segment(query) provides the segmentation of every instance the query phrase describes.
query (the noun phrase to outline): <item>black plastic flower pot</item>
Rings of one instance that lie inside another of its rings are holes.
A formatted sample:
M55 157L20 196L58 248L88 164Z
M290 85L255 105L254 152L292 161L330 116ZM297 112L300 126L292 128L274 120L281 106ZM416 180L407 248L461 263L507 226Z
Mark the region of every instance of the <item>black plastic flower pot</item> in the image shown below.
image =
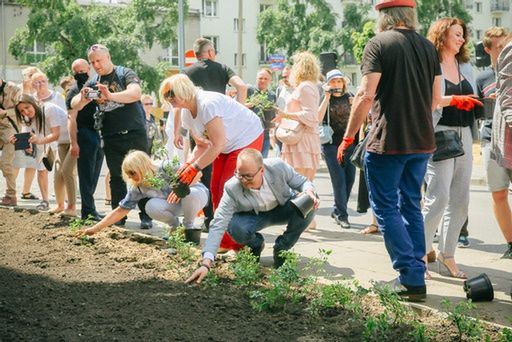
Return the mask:
M172 189L175 195L179 198L183 198L190 194L190 189L189 185L180 182L176 182L178 183L173 184Z
M467 299L471 299L473 302L486 301L492 301L494 297L493 287L491 281L485 273L483 273L478 276L464 281L464 285L463 288L466 293Z
M312 198L306 193L304 193L300 195L291 200L291 202L297 209L304 218L308 215L313 208L314 206L314 202Z
M184 230L185 234L185 240L186 242L190 242L196 245L199 245L200 243L201 234L202 230L200 229L186 229Z

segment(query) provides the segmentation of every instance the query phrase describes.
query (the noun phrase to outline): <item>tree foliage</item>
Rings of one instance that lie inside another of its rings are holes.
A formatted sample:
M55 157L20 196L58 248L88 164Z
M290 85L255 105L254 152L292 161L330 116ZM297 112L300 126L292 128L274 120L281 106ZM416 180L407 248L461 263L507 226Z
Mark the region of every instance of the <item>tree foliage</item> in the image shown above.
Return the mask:
M284 51L290 56L294 53L301 50L308 50L314 53L336 50L340 42L340 32L336 27L336 15L326 0L277 0L274 5L261 12L258 16L257 38L260 43L265 43L268 51L272 53L280 51Z
M360 34L364 31L365 24L369 22L374 22L369 19L368 14L370 10L370 5L366 4L356 4L350 3L345 6L343 14L344 18L342 26L341 40L341 44L343 47L343 53L347 52L356 55L356 42L352 36Z
M418 20L420 24L420 30L422 34L426 36L429 28L433 22L440 18L449 16L452 17L456 17L463 20L468 26L472 19L471 15L466 10L463 0L422 0L417 2Z
M9 52L15 57L25 63L31 62L31 54L27 52L27 47L32 46L35 41L44 44L48 53L38 65L46 72L51 82L56 83L60 77L69 74L70 66L75 58L87 58L86 53L88 47L95 43L105 44L110 50L114 64L124 65L135 70L141 79L145 90L156 90L162 77L160 66L150 66L141 60L138 53L157 44L168 47L176 36L178 12L177 0L133 0L127 5L120 6L90 5L79 5L76 0L17 0L18 3L31 9L26 26L17 30L9 43Z
M358 31L352 33L353 53L357 63L361 62L363 55L364 49L367 43L375 34L375 21L369 21L365 23L365 24L361 32L356 32Z

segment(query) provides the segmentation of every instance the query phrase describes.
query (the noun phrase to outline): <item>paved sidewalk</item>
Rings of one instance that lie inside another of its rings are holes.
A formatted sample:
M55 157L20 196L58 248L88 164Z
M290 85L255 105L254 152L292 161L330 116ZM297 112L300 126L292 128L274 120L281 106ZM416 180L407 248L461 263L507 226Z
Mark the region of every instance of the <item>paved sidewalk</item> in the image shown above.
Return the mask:
M332 189L327 171L323 168L318 173L315 183L322 202L317 214L317 229L305 232L293 250L303 255L302 262L306 263L308 258L318 256L319 249L331 249L332 253L328 260L326 281L332 281L346 277L355 278L365 286L369 286L372 280L379 281L388 281L398 276L392 268L381 235L366 236L358 232L371 222L371 213L361 214L355 212L358 179L354 186L354 192L349 202L351 229L341 229L330 216L332 201ZM476 151L471 190L469 231L472 244L470 248L457 250L456 258L462 270L466 272L470 278L485 272L490 278L494 287L495 298L493 302L477 304L481 318L508 326L512 326L512 303L509 293L512 283L512 260L499 259L505 248L505 243L493 215L490 194L485 185L485 176L478 150ZM436 264L429 264L434 280L427 281L428 297L425 305L440 310L440 303L443 297L455 302L465 299L465 294L462 288L463 281L439 275ZM272 263L272 246L275 239L283 230L283 226L275 226L262 231L268 244L262 255L262 264L270 266ZM96 195L99 212L106 212L110 209L104 205L104 169ZM131 211L126 228L137 230L139 224L137 211ZM159 236L166 234L164 226L158 224L150 231L141 231ZM35 207L38 201L18 201L21 207ZM0 181L0 193L4 192L5 182ZM33 192L38 194L36 181L32 187ZM21 176L18 180L18 189L21 188ZM203 232L202 236L203 242L207 235ZM53 188L52 179L49 188Z

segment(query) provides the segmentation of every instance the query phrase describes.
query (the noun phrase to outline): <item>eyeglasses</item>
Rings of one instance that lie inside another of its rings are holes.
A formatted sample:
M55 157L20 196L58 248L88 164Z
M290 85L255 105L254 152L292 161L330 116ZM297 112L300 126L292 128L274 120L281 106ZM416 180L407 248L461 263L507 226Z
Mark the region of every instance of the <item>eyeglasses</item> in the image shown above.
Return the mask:
M153 102L148 102L146 103L142 103L146 106L152 106L153 104Z
M166 97L171 100L173 100L175 98L175 94L173 90L174 89L170 89L166 94Z
M251 175L249 174L243 174L245 175L240 174L236 171L235 170L234 175L237 179L241 180L244 179L247 181L252 181L257 174L262 170L262 167L260 167L255 173Z

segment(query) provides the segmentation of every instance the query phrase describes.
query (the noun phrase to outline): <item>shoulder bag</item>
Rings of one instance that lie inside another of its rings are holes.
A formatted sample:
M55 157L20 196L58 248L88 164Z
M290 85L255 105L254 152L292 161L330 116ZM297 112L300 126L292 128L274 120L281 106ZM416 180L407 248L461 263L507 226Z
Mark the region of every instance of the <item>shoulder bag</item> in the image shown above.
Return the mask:
M283 118L277 126L275 135L278 140L288 145L295 145L301 140L304 133L304 125L299 122L299 121Z
M42 160L43 163L46 169L51 172L52 171L55 160L55 156L53 150L49 145L45 144L44 145L44 154ZM44 107L42 107L43 119L43 135L45 135L45 112Z
M328 103L327 110L327 122L326 126L323 122L318 126L318 131L320 139L320 143L323 144L332 143L332 136L334 132L331 126L330 125L330 106Z
M463 146L461 139L461 133L460 122L457 131L453 130L447 130L435 132L436 149L431 159L435 162L458 157L464 155L464 151ZM459 66L459 87L462 95L461 75ZM460 116L460 112L458 112L459 116L459 123L461 118Z
M350 158L350 162L355 166L360 169L364 169L364 158L366 151L367 144L369 136L369 132L367 132L364 138L358 143L354 149Z

